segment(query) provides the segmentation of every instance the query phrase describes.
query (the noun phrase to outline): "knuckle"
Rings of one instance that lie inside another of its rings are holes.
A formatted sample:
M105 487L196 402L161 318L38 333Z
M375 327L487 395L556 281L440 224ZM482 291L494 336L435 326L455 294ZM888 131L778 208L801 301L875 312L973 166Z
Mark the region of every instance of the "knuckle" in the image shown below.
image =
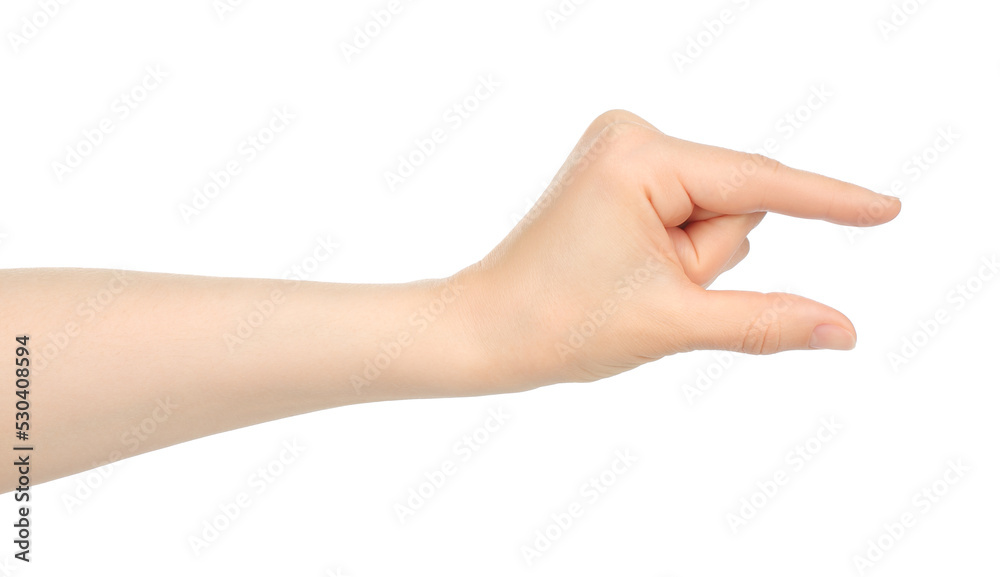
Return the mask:
M591 124L591 128L599 132L609 126L621 123L632 123L645 124L645 121L637 115L628 111L619 109L607 111L598 116Z
M773 175L783 169L783 165L778 161L770 157L757 153L745 153L749 162L756 166L759 171L769 176Z
M598 159L599 166L607 173L620 176L627 175L634 175L642 171L649 164L641 157L657 133L646 125L625 121L610 124L604 127L598 135L591 147L591 151Z
M664 135L637 115L624 110L610 110L595 118L584 137L586 144L575 151L571 159L575 174L591 171L600 178L620 185L624 183L639 183L647 181L650 170L650 155L655 153L657 139L663 139ZM615 193L616 187L604 187L603 191L609 195Z
M782 312L786 310L791 302L788 296L778 293L765 294L765 305L757 315L747 323L740 349L742 353L757 355L766 355L773 354L781 350L782 327L781 323Z
M759 319L750 324L747 328L744 338L741 345L741 352L754 355L760 355L773 354L779 350L780 336L780 327L777 321L769 322Z

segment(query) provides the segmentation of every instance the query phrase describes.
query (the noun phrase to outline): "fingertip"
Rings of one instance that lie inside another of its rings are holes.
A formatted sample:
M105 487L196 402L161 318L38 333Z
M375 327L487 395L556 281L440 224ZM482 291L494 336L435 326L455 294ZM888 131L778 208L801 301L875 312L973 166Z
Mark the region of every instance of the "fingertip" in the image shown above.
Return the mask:
M888 195L879 195L886 200L888 204L887 209L887 218L885 218L884 222L888 222L896 218L899 214L901 210L901 199L897 197Z
M898 197L871 192L872 201L863 209L858 214L855 222L850 224L856 226L875 226L887 223L891 221L897 217L901 210L901 202Z
M810 349L838 350L850 350L854 348L857 340L856 333L841 326L832 324L821 324L814 328L808 344Z

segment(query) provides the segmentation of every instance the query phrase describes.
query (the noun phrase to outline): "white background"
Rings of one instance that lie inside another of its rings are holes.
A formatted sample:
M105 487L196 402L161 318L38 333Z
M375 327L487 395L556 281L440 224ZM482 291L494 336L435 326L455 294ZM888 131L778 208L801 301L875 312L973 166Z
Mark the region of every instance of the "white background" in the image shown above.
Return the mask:
M903 0L669 2L590 0L556 25L546 16L559 2L410 1L349 63L342 49L386 2L246 2L221 16L212 2L71 2L47 20L38 1L8 0L0 13L5 43L0 52L0 267L80 266L246 277L280 277L315 251L318 237L335 239L340 248L309 278L335 282L393 282L449 275L486 254L540 194L590 120L607 109L628 108L674 136L748 151L775 137L781 161L885 192L898 180L903 213L891 224L863 232L772 215L753 233L751 255L715 287L791 291L831 304L852 318L860 337L853 352L794 352L763 358L703 352L668 358L600 383L558 385L523 394L466 399L382 403L329 410L202 439L33 488L33 563L14 562L8 522L0 548L6 575L393 575L848 575L885 528L910 511L916 523L885 545L869 575L997 575L1000 501L997 347L998 280L981 278L981 259L998 256L997 141L1000 92L996 2L928 0L888 35L879 28ZM210 180L283 105L297 117L189 223L180 212ZM394 192L383 179L418 140L440 126L449 138ZM243 490L253 503L197 556L188 541ZM529 567L523 549L575 500L585 512ZM395 508L447 459L459 470L402 524ZM466 463L452 448L498 408L511 417ZM115 128L61 181L53 167L106 117ZM442 115L490 75L501 86L457 128ZM249 478L293 440L306 449L258 495ZM620 449L638 458L593 504L579 489L613 463ZM789 480L735 533L730 518L778 470ZM970 469L927 511L913 497L943 478L951 460ZM119 100L158 66L167 74L123 119ZM843 425L826 443L808 443L826 418ZM799 445L819 450L800 470L785 456ZM699 36L704 48L681 70L675 61ZM922 330L941 308L949 322ZM914 155L934 161L915 170ZM904 338L921 345L903 352Z

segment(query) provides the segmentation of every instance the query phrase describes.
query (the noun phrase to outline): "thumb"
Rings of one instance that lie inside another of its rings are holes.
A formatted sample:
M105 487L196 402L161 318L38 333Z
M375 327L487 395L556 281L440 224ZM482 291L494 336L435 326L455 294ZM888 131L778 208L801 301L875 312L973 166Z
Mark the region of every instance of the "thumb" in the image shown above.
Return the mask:
M694 349L732 350L752 354L771 354L787 350L818 349L848 350L854 347L856 340L856 330L846 316L832 308L812 300L788 293L765 293L737 291L710 291L696 289L691 316L694 323L689 332L690 344Z

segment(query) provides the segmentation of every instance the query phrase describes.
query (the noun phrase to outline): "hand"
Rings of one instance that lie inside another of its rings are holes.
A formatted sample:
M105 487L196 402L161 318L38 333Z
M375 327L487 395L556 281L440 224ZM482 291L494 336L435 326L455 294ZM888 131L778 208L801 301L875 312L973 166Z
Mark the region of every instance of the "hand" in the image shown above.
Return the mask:
M878 224L898 214L899 202L861 188L786 167L767 159L669 138L628 112L603 114L589 129L539 202L502 243L481 261L449 278L393 285L372 285L214 277L93 269L15 269L0 271L5 307L0 313L0 328L11 336L29 326L35 334L31 375L45 386L32 388L32 418L54 425L32 430L32 442L49 448L45 459L31 467L33 484L199 437L324 408L373 401L509 392L557 382L595 380L676 352L713 348L759 353L814 347L851 348L856 337L845 315L823 305L794 295L707 291L704 287L747 254L746 236L767 210L846 224ZM0 492L13 491L20 481L13 468L0 470ZM14 421L14 404L0 406L0 420ZM133 437L136 431L155 421L155 434ZM113 300L93 309L102 294Z
M854 226L881 224L893 219L900 210L899 200L853 185L788 167L765 157L688 142L667 136L633 114L617 110L600 116L587 130L536 206L488 256L455 276L467 290L469 317L488 363L482 381L510 391L556 382L597 380L670 354L700 349L721 349L761 355L796 349L851 349L856 341L856 331L847 317L826 305L792 294L705 290L718 275L739 263L750 250L746 235L760 223L766 211Z

